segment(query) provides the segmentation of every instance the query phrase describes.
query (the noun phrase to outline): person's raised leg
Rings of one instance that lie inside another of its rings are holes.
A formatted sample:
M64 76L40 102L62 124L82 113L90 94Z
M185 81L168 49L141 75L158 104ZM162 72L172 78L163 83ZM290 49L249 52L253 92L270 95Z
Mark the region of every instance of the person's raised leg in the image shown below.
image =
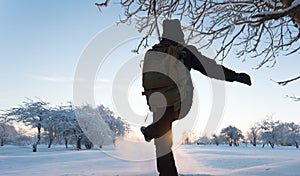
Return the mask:
M168 107L166 108L158 108L156 112L153 113L153 123L146 127L142 127L141 130L144 135L146 140L149 141L154 138L158 138L162 136L172 129L172 122L178 119L178 113L176 110L175 112L173 107Z

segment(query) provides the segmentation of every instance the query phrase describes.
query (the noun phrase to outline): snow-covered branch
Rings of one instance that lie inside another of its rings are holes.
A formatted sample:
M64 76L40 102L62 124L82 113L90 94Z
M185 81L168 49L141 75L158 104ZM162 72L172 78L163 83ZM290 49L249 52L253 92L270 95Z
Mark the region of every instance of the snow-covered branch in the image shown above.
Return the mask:
M299 42L300 34L300 0L201 0L197 1L183 0L184 1L174 0L170 1L164 0L120 0L119 2L123 8L124 12L120 19L119 23L134 23L139 31L145 33L145 37L141 41L135 51L139 50L141 46L148 46L146 38L154 34L155 31L159 33L157 26L158 19L179 18L188 23L182 24L186 34L186 41L196 44L199 48L212 46L216 43L219 43L216 49L221 61L232 51L236 56L246 58L246 56L255 57L263 56L257 67L259 68L265 65L272 67L276 62L276 57L281 53L286 55L300 52ZM106 6L108 1L105 1L102 6Z

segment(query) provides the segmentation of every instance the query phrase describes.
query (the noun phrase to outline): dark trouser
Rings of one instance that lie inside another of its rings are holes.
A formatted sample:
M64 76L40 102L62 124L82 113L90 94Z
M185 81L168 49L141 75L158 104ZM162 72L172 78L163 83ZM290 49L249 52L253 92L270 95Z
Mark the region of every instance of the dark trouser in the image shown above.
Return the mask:
M172 122L178 119L178 111L175 112L173 107L167 107L166 109L164 108L159 108L154 112L153 113L153 123L147 127L146 127L145 131L145 135L150 139L154 138L154 142L156 149L157 170L160 174L160 176L176 176L178 175L173 154L171 147L172 147Z

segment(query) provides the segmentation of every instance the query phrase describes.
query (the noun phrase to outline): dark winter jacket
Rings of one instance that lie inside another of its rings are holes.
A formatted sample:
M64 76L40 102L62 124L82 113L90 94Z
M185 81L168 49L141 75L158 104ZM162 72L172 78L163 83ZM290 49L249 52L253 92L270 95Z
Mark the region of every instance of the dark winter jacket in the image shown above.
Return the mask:
M209 58L203 55L198 51L196 47L188 44L184 50L187 54L184 58L184 64L189 71L192 69L196 70L209 77L212 78L219 80L223 80L231 82L236 81L238 77L238 73L235 72L221 65L217 64L215 60ZM176 44L176 43L170 40L166 39L162 39L160 43L162 44L166 43L171 44Z

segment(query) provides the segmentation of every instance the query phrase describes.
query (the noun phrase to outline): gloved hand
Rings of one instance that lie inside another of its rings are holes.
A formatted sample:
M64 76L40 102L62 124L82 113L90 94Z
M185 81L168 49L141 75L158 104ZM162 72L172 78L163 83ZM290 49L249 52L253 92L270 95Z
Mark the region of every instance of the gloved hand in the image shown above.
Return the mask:
M251 79L249 75L245 73L238 73L236 80L238 82L249 85L249 87L252 83L251 84Z

